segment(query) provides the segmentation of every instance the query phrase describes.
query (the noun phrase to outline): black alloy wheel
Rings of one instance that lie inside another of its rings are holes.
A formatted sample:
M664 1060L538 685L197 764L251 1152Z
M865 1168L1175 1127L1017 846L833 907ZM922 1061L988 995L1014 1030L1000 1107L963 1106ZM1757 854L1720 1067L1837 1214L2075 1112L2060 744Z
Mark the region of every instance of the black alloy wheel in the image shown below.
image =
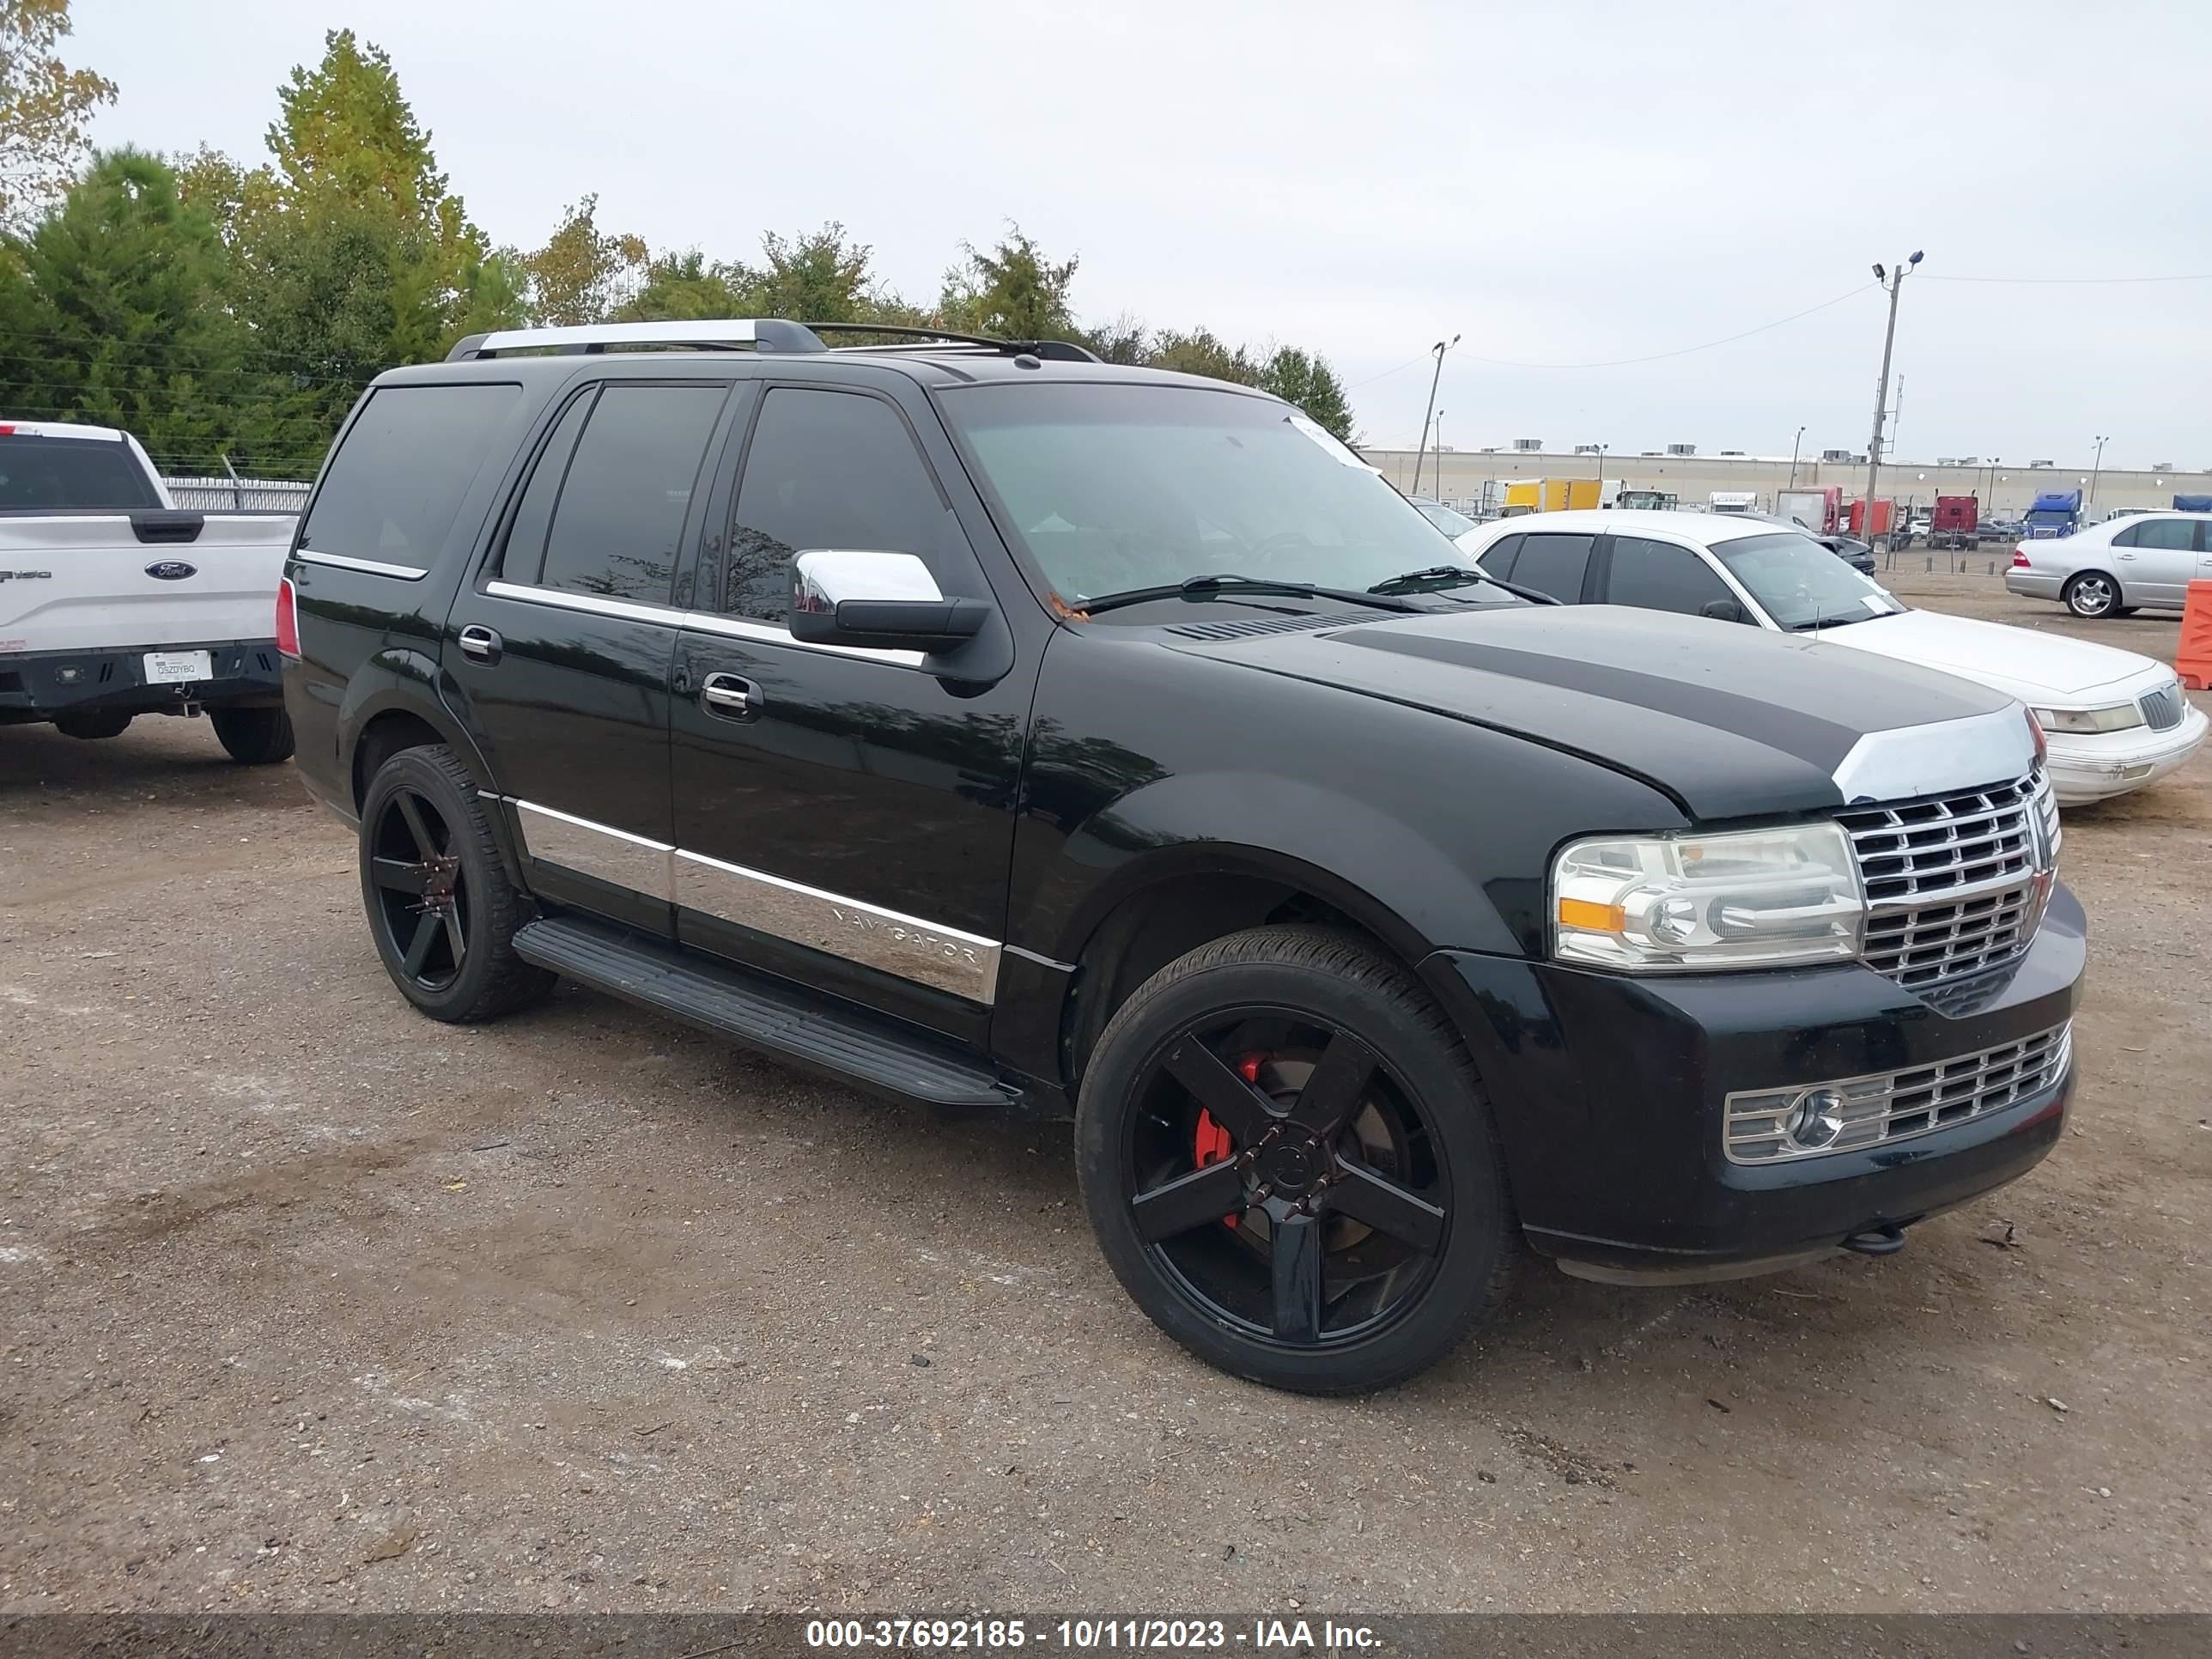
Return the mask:
M1445 1355L1501 1299L1519 1242L1480 1081L1455 1030L1413 975L1355 935L1309 926L1255 928L1206 944L1158 971L1114 1012L1085 1066L1078 1110L1078 1169L1093 1228L1115 1274L1154 1322L1203 1360L1270 1386L1317 1395L1370 1391L1410 1377Z
M377 895L371 918L390 960L398 962L399 974L428 994L450 989L466 966L471 905L453 829L425 793L404 784L388 793L370 832L368 872Z
M364 905L380 957L398 988L420 1012L448 1023L488 1019L538 1000L552 989L555 976L519 957L511 945L514 933L528 920L529 901L511 880L474 779L452 750L436 744L400 750L382 762L364 793L361 805L360 877Z
M1237 1008L1188 1031L1157 1054L1140 1084L1142 1109L1129 1117L1128 1200L1134 1224L1163 1272L1206 1316L1262 1341L1297 1348L1354 1341L1413 1306L1438 1266L1449 1224L1448 1173L1419 1112L1371 1048L1343 1027L1281 1008Z

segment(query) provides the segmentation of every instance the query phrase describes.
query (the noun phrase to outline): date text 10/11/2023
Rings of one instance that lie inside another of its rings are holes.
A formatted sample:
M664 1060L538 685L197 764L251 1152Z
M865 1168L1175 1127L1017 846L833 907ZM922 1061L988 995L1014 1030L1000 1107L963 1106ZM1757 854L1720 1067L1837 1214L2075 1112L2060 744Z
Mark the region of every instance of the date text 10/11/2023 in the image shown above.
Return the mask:
M945 1619L916 1618L819 1620L807 1621L805 1638L810 1648L927 1650L1048 1649L1067 1651L1123 1650L1243 1650L1256 1652L1370 1650L1382 1646L1381 1634L1365 1626L1255 1617L1242 1630L1222 1619L1079 1619L1047 1621L987 1617Z

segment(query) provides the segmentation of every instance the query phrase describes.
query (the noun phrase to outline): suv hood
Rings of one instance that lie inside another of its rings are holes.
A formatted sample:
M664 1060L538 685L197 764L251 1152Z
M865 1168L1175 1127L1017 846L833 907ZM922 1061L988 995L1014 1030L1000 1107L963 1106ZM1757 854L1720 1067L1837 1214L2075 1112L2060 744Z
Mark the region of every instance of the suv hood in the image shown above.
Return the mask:
M1937 669L1975 681L2027 703L2048 706L2053 699L2094 701L2098 692L2109 690L2114 701L2130 681L2171 678L2164 665L2140 654L2057 634L1909 609L1883 617L1858 621L1821 635L1822 642Z
M1170 648L1324 684L1524 736L1649 782L1700 821L1821 811L1864 799L1899 799L2018 779L2035 763L2031 727L2007 696L1946 675L1738 624L1617 607L1527 605L1385 618L1291 632L1278 619L1164 630ZM1479 778L1438 781L1479 787Z

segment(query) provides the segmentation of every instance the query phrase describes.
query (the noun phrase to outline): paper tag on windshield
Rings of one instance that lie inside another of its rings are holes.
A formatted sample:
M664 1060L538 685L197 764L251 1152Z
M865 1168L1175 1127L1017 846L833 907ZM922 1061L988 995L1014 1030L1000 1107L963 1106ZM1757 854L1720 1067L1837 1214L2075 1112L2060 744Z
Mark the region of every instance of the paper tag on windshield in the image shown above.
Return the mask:
M1893 602L1887 594L1877 593L1863 596L1862 604L1874 615L1887 615Z
M1293 413L1285 417L1289 424L1311 440L1340 464L1378 474L1380 470L1365 462L1353 451L1318 423L1303 414Z

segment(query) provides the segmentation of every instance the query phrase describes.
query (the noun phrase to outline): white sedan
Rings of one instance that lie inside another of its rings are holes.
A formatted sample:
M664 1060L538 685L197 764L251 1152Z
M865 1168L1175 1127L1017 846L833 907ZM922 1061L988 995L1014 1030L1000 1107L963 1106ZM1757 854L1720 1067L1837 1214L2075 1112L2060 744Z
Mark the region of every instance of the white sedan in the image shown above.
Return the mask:
M1730 515L1626 511L1563 511L1497 521L1462 534L1456 544L1490 574L1571 603L1607 603L1703 616L1793 633L1953 673L2012 696L2032 708L2049 737L2049 769L2059 802L2072 805L2125 793L2176 769L2204 742L2209 720L2185 696L2172 668L2134 653L2005 625L1911 609L1801 532Z

